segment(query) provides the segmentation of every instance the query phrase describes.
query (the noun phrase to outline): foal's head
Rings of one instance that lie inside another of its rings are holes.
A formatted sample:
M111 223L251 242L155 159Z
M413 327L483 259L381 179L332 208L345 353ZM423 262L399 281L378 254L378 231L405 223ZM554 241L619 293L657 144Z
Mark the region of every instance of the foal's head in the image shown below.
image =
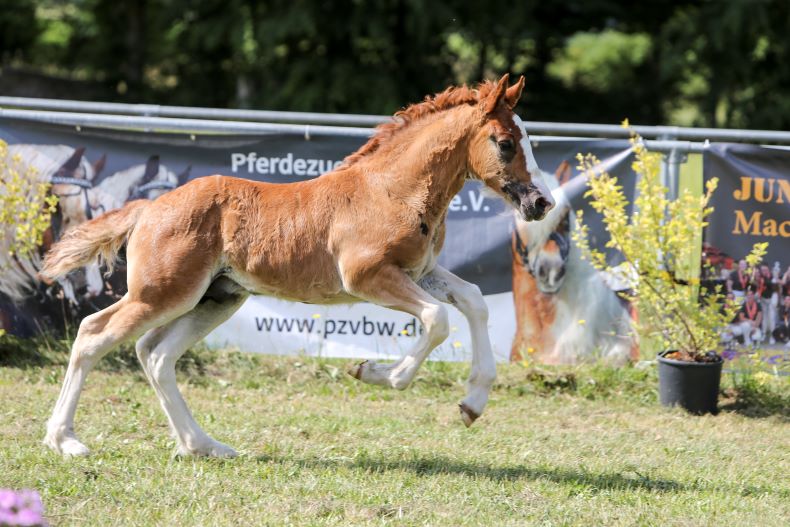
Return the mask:
M509 86L507 73L499 81L478 103L483 122L471 140L469 152L469 167L474 176L482 180L487 187L500 196L518 211L525 221L541 220L556 204L542 180L542 176L532 152L531 145L523 121L512 111L520 97L524 82L523 75L514 86Z

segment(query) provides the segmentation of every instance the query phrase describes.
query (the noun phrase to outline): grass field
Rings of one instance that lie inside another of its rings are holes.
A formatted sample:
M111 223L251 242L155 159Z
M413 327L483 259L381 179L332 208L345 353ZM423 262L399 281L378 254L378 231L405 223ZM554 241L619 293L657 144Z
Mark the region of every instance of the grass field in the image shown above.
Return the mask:
M360 384L342 373L347 361L277 358L229 353L190 352L180 374L181 386L199 422L216 438L235 447L242 455L234 460L175 459L165 419L155 396L127 351L106 360L89 378L77 417L77 431L94 453L90 458L64 460L41 447L44 425L59 390L66 356L55 349L42 357L7 348L0 356L0 487L39 489L52 525L677 525L778 526L790 523L790 382L780 379L728 387L719 416L694 417L656 405L654 369L587 367L535 371L519 365L504 366L487 412L470 430L463 427L457 409L468 367L455 364L428 364L408 391L396 392Z

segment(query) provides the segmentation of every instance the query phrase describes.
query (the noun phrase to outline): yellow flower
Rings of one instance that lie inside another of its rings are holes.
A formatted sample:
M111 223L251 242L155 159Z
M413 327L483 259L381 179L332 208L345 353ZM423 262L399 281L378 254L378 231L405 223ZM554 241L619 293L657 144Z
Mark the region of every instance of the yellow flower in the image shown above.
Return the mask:
M528 347L527 349L527 353L530 354L532 354L536 351L535 348L531 347Z
M579 319L578 322L579 325L584 325L586 324L586 320L584 319Z
M462 347L462 343L459 341L454 341L452 345L453 345L454 348L458 348Z
M755 380L758 384L762 386L768 383L772 379L772 375L763 371L761 371L754 374L753 376Z

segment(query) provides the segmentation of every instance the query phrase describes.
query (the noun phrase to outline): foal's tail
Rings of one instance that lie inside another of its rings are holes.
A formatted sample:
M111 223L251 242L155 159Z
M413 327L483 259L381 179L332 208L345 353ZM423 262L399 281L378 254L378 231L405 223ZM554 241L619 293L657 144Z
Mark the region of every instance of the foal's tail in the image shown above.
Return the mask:
M113 270L116 255L128 238L142 212L150 202L149 200L136 200L128 203L120 209L114 210L69 230L59 242L55 243L46 255L41 273L45 278L54 279L65 275L72 270L91 263L98 257L107 265L109 272Z

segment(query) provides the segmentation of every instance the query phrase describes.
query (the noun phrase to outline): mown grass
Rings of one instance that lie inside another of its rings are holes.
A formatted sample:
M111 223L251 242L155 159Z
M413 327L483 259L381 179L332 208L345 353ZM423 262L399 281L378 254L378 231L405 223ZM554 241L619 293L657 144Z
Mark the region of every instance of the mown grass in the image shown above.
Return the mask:
M723 410L718 416L695 417L657 406L654 368L611 369L599 366L537 370L515 365L500 367L500 378L486 414L470 429L463 428L455 403L462 397L467 365L433 363L426 365L412 387L402 393L360 384L342 372L348 361L280 358L230 353L190 352L180 375L181 386L197 418L209 433L241 451L235 460L176 459L163 413L128 349L114 355L90 375L77 418L77 431L94 452L91 458L63 460L40 445L46 418L58 393L66 359L65 345L53 341L35 346L7 341L0 351L0 487L39 489L52 525L706 525L786 525L790 519L790 387L784 379L735 384L726 376Z

